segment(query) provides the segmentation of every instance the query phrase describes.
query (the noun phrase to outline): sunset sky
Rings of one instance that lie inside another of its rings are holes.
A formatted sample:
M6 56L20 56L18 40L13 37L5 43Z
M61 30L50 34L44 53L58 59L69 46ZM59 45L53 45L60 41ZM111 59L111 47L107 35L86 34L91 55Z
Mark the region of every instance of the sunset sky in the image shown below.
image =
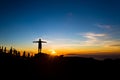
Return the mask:
M88 54L93 53L97 54L108 53L116 53L120 52L120 0L0 0L0 44L1 46L5 46L9 48L12 46L15 48L19 50L23 50L31 52L37 52L37 44L31 43L35 40L38 40L40 37L43 41L44 40L48 42L43 44L43 52L48 53L55 52L58 54L74 54L72 53L79 54Z

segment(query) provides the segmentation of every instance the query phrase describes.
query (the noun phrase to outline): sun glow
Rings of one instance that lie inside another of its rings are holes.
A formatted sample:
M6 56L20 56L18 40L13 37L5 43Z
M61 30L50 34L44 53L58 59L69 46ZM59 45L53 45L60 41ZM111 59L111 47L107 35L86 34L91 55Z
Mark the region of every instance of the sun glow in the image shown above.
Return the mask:
M51 55L57 55L56 51L53 49L51 49L49 50Z

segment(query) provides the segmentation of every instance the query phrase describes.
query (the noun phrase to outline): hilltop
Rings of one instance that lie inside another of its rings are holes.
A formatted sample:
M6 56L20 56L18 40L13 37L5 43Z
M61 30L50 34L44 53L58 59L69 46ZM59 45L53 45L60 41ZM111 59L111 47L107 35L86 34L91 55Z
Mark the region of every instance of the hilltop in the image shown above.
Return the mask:
M43 53L39 53L34 56L30 57L21 56L10 54L11 53L0 52L0 71L1 75L0 78L7 79L9 77L11 79L18 79L16 78L23 79L27 79L38 80L42 78L43 79L66 79L81 78L85 78L91 75L91 77L95 78L92 75L98 74L99 76L102 71L101 77L105 76L102 74L109 74L109 72L114 71L114 73L119 72L120 63L120 59L112 60L113 59L97 60L93 58L75 57L64 57L63 55L59 56L53 56ZM3 77L4 76L6 77Z

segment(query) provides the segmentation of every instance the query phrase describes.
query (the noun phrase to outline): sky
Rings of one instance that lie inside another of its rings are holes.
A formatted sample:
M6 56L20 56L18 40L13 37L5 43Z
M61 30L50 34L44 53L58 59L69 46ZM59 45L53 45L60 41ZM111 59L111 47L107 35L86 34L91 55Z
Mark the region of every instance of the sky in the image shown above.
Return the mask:
M40 38L45 41L47 41L47 43L43 44L43 52L47 53L51 53L53 52L59 54L108 54L112 54L119 53L120 51L120 20L120 1L118 0L0 0L0 44L1 46L5 46L9 48L12 46L19 50L24 50L37 53L37 44L32 43L34 40L38 40Z

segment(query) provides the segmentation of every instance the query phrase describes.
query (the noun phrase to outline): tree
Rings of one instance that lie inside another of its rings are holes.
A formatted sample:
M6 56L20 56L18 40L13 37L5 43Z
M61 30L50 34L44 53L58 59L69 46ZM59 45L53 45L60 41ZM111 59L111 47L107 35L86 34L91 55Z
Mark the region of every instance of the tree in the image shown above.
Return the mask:
M30 57L30 53L28 53L28 59Z
M6 46L4 49L4 53L6 53Z
M1 51L1 45L0 47L0 53Z
M9 53L12 54L12 48L11 46Z
M2 53L3 51L3 45L1 51Z
M17 50L15 48L13 51L13 54L17 56Z
M24 50L23 55L23 57L26 57L26 52Z
M17 55L20 56L20 51L18 51Z

